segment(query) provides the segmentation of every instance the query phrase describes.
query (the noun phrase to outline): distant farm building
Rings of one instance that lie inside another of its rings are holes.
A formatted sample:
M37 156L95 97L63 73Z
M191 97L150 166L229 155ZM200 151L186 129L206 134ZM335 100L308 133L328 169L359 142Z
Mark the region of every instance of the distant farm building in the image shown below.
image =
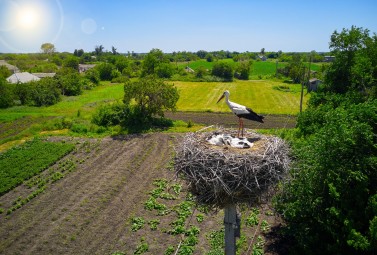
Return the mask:
M40 78L30 73L26 72L21 72L23 73L15 73L6 79L9 82L14 84L21 83L25 83L33 81L39 81L40 79Z
M317 91L317 90L319 86L322 82L322 81L316 78L313 78L309 80L308 88L308 92L313 91Z
M57 74L55 73L32 73L32 75L34 75L38 77L39 78L53 77Z
M0 60L0 66L4 66L8 68L8 70L12 72L13 73L19 72L20 71L17 67L7 63L5 60Z
M258 58L262 61L266 61L267 59L268 58L264 55L262 56L258 56Z
M191 68L188 66L187 67L186 65L185 70L190 73L194 73L195 71Z
M95 67L95 64L79 64L79 72L82 73L86 72L86 71Z
M324 56L324 62L333 62L335 60L335 56Z

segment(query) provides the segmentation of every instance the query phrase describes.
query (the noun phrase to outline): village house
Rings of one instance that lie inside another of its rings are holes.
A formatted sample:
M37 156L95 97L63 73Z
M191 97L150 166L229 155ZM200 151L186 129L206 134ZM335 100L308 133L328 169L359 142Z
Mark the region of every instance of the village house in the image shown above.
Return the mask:
M26 72L22 72L20 73L15 73L6 79L9 83L17 84L18 83L25 83L33 81L39 81L40 79L40 78L30 73Z
M86 71L95 67L97 65L93 64L79 64L79 72L82 73L86 72Z

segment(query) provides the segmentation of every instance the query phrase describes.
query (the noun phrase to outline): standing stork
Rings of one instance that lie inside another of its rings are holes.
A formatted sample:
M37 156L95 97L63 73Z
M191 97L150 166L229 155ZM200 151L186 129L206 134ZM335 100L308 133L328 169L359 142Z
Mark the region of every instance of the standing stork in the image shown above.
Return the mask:
M238 138L241 130L241 135L243 138L243 128L244 130L243 123L243 118L263 123L264 116L259 115L256 113L251 109L247 107L230 101L229 98L230 93L227 89L222 95L217 102L217 103L222 99L225 97L226 102L228 106L231 110L239 119Z

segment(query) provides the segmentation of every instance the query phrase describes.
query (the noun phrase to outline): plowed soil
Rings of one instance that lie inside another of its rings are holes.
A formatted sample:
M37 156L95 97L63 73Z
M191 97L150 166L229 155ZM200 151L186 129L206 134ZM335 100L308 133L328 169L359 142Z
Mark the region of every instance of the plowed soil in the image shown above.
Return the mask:
M72 157L77 164L76 169L57 181L48 186L45 191L7 216L6 211L18 197L30 193L29 189L23 184L0 198L0 207L6 210L0 215L0 254L111 254L117 251L121 251L126 254L133 254L143 240L149 244L149 250L144 254L164 254L168 246L177 246L182 236L168 234L162 230L171 227L169 217L175 216L161 217L161 222L157 231L150 231L147 226L136 232L131 231L131 218L141 216L147 219L153 219L157 217L155 213L144 210L144 204L150 195L150 191L154 189L153 180L159 179L176 180L171 165L174 152L173 146L182 136L165 134L149 134L110 138L105 138L101 140L77 140L69 138L48 138L52 141L65 139L69 142L76 142L79 149L66 157ZM202 224L192 220L192 225L198 225L201 230L194 254L203 254L210 248L207 239L209 231L220 229L223 223L223 216L221 212L206 216ZM276 219L270 212L270 216L262 216L273 226L277 224ZM245 232L247 243L251 240L255 232L252 228ZM173 207L174 201L165 203ZM273 244L273 240L267 240L267 244ZM277 254L274 252L267 252L266 254ZM78 146L86 143L88 146Z

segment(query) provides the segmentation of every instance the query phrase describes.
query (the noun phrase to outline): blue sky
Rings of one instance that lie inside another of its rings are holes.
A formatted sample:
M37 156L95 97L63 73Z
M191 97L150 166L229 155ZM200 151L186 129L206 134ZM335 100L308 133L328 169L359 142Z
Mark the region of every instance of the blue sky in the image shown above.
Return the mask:
M353 25L369 29L372 32L377 32L377 0L360 0L356 1L346 0L287 0L283 1L273 0L264 1L246 0L104 0L0 0L0 53L13 52L39 52L41 44L47 42L53 43L59 52L67 51L72 52L76 49L82 49L86 52L93 51L96 45L103 45L107 51L113 46L120 52L148 52L154 47L166 52L207 50L205 51L225 50L242 52L247 51L260 51L263 47L267 51L281 51L285 52L314 50L318 52L328 51L330 36L335 30L340 31Z

